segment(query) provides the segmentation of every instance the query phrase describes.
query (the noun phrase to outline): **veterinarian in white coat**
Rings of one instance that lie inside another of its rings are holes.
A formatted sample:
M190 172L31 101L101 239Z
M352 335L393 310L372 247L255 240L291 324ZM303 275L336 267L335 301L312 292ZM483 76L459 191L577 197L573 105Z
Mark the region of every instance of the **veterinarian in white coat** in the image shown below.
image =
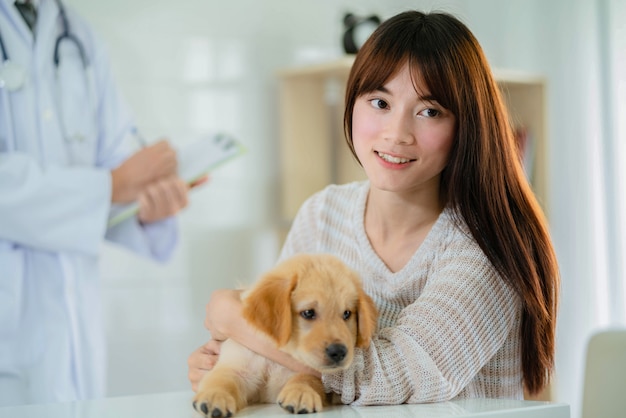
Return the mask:
M127 160L132 151L138 149L133 140L133 122L114 85L103 48L86 23L70 10L64 8L56 0L39 0L36 21L32 32L12 0L0 0L0 33L3 49L2 71L13 65L0 81L0 405L62 401L98 397L104 393L105 343L101 317L98 266L99 251L104 238L119 243L140 254L165 261L175 248L177 231L174 214L187 204L187 187L175 175L177 157L169 145L145 148ZM168 200L168 205L157 207L144 199L141 213L148 222L141 222L135 217L107 230L107 221L118 185L112 173L125 161L125 178L118 170L119 178L129 182L129 174L159 178L134 194L128 188L125 198L132 201L148 194L157 202ZM59 64L55 65L55 43L66 29L79 41L62 39L58 48Z

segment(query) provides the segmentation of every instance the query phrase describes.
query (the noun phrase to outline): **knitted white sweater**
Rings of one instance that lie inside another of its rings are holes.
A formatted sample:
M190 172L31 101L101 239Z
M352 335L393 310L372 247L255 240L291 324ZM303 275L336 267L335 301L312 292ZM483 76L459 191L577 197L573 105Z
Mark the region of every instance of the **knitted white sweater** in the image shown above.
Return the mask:
M325 390L341 394L341 401L346 404L365 405L432 402L471 397L523 399L520 346L521 301L511 288L504 283L470 234L465 224L458 225L447 208L443 212L422 244L407 264L398 272L391 272L372 249L364 230L365 201L369 190L369 182L359 182L338 186L330 186L313 196L304 203L293 223L280 257L284 259L297 253L333 253L361 275L367 293L372 297L380 312L377 334L368 350L357 350L353 364L346 371L324 376Z

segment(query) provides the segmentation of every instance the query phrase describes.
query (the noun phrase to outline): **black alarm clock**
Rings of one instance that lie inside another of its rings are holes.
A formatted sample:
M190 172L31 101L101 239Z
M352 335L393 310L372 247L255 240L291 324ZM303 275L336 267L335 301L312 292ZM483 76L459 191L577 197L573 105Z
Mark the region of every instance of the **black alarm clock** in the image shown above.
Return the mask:
M374 31L381 24L381 19L375 15L364 17L359 17L351 13L347 13L344 17L343 21L345 31L343 37L343 46L346 53L351 54L357 53L360 48Z

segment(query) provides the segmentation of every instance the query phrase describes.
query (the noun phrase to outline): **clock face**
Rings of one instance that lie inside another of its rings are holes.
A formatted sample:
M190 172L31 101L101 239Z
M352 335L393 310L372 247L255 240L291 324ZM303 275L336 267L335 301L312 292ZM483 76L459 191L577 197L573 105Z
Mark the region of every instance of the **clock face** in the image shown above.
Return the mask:
M378 26L382 22L378 16L374 15L366 17L358 17L350 13L349 13L344 16L344 25L345 31L343 37L343 43L345 52L351 54L356 53Z
M360 50L361 47L373 32L374 32L378 25L378 23L370 20L366 20L356 26L353 31L353 38L355 46Z

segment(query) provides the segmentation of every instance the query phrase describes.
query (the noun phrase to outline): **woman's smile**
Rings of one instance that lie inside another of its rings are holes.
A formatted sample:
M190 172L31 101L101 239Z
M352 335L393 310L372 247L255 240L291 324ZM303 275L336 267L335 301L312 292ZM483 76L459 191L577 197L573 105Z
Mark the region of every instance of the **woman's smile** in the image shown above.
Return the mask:
M403 165L417 160L413 159L396 156L379 151L374 151L378 156L381 159L386 162L389 163L397 165Z

